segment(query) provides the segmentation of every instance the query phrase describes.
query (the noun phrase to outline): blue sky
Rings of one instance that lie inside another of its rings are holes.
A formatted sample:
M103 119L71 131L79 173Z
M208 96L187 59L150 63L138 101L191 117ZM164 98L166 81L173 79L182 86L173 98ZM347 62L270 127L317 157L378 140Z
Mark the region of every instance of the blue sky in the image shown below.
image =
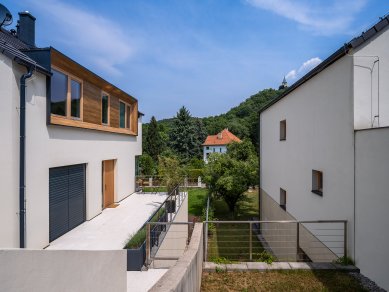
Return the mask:
M342 45L376 22L379 17L389 12L388 0L181 0L113 0L109 1L39 0L1 1L1 3L10 9L16 25L17 12L28 10L37 18L36 29L37 45L42 47L51 45L125 91L138 98L141 111L146 114L146 122L153 114L158 119L172 117L182 105L186 106L194 116L204 116L220 114L237 105L251 95L265 88L278 87L284 75L291 84Z

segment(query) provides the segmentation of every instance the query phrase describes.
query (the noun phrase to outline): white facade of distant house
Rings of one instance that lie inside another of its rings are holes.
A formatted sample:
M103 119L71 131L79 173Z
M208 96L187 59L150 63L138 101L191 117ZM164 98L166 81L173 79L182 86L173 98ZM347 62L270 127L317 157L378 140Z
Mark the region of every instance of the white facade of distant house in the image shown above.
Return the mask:
M382 31L317 74L261 113L260 118L260 181L261 195L285 206L287 213L297 220L348 220L348 256L352 257L362 273L369 277L385 289L389 289L386 265L389 260L386 244L389 240L389 232L385 231L389 221L387 214L389 181L389 81L389 31L387 26ZM313 172L318 170L322 175L321 195L313 182ZM271 215L276 213L271 210L261 209L261 220L278 220ZM281 140L280 133L281 122L286 125L286 138ZM286 199L281 197L281 189L286 191Z
M208 163L208 158L210 154L215 153L226 153L227 151L227 145L214 145L212 146L203 146L203 159L205 163Z
M82 164L86 165L85 178L86 195L85 200L86 220L90 220L102 212L102 161L107 160L115 160L114 202L118 202L135 192L135 157L142 154L142 130L141 119L138 120L138 136L133 136L62 126L46 125L47 106L46 101L46 76L34 71L33 77L27 79L26 96L27 103L26 108L26 247L40 249L49 245L49 168ZM2 202L0 206L0 248L19 248L19 98L19 84L20 76L26 72L26 68L16 63L4 55L0 53L0 96L2 96L2 105L0 109L0 158L1 196Z

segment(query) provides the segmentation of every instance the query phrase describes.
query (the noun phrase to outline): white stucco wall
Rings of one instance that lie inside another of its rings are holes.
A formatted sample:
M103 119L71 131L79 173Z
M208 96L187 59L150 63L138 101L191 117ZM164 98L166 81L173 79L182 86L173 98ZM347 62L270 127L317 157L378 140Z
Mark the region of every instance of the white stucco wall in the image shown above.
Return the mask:
M262 113L260 119L260 155L261 167L260 180L261 188L279 204L281 187L287 192L286 204L288 212L298 220L321 220L330 219L349 220L349 249L352 255L353 211L354 182L353 173L353 91L352 74L353 66L351 57L344 57L293 91L289 95L273 105ZM319 196L311 192L312 188L312 170L318 170L323 172L323 197ZM280 121L286 119L286 141L280 141Z
M226 153L227 151L227 146L225 145L216 145L212 146L203 146L203 159L206 164L208 162L207 155L207 154L218 153Z
M115 202L118 202L135 191L135 156L141 154L142 148L141 139L142 135L141 120L139 120L139 135L135 137L125 135L52 125L46 126L46 77L38 73L34 73L33 77L27 80L26 99L27 103L26 110L26 242L27 248L42 248L49 245L49 168L83 163L87 164L86 171L86 217L88 221L102 211L102 160L115 159ZM17 215L19 198L18 191L18 166L19 148L18 135L19 116L17 109L19 102L18 80L25 68L7 60L0 63L1 88L5 102L5 106L0 108L0 115L2 120L0 132L4 138L1 156L2 168L2 184L6 194L2 206L5 212L0 212L1 225L0 247L19 247L19 219ZM0 60L4 60L4 56L0 54Z
M0 250L0 290L10 292L24 292L35 291L46 292L56 291L60 292L70 291L74 292L95 291L126 291L127 271L126 267L127 261L125 250L107 251L59 251L16 249L14 250Z
M383 128L358 131L355 133L356 151L355 156L356 161L355 174L356 182L355 186L356 190L356 200L355 204L356 208L355 257L356 264L360 269L362 273L373 280L384 289L389 290L388 265L389 259L389 255L387 246L389 241L389 234L388 230L389 220L388 216L389 196L389 128Z
M388 27L361 46L353 53L354 65L354 89L355 103L354 105L355 129L364 129L374 127L382 127L389 126L389 81L389 54L388 45L389 43L389 29Z

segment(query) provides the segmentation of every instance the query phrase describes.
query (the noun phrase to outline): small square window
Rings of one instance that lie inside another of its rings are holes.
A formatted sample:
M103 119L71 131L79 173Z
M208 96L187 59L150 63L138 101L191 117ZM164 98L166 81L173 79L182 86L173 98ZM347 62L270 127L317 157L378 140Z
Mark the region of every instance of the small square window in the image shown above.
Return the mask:
M312 170L312 192L318 195L323 196L323 172L321 171L316 170Z
M286 120L282 120L284 121L280 121L280 141L286 140Z
M215 152L215 148L213 148L213 152Z
M208 147L207 145L206 150L209 150L209 146Z
M285 210L286 210L286 191L284 189L280 188L280 207Z

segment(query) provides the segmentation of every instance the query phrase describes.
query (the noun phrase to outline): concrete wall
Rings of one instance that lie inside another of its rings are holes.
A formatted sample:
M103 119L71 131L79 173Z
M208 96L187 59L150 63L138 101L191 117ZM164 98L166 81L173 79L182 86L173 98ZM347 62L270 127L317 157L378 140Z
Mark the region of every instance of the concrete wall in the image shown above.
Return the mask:
M126 291L126 283L127 279L126 266L126 250L110 251L58 251L36 250L0 250L0 291L21 292L37 291L44 292L59 291L57 292L66 291L80 292L89 291Z
M289 213L298 220L315 220L336 219L349 221L348 237L351 254L353 249L354 183L353 171L354 167L353 104L353 63L351 57L344 57L296 89L287 96L263 112L260 117L260 156L261 160L260 185L263 190L278 203L280 199L280 188L286 190L286 208ZM318 170L323 172L323 196L312 193L312 170ZM280 141L280 124L281 120L286 120L286 141Z
M163 240L161 245L156 254L155 257L165 257L178 258L182 256L187 246L188 234L188 225L176 225L172 224ZM188 222L188 193L182 193L186 195L178 211L173 220L173 222ZM155 260L153 263L153 267L157 268L168 267L166 268L173 266L177 260L169 261L171 260Z
M218 153L226 153L227 151L227 146L225 145L221 145L217 146L203 146L203 158L204 162L208 163L207 154Z
M353 54L354 64L354 120L355 129L364 129L374 127L382 127L389 126L389 83L386 81L389 80L389 52L388 48L389 38L389 29L387 26L383 31L357 49Z
M46 126L46 77L38 73L34 73L33 77L27 80L26 98L27 102L26 111L26 244L28 248L43 248L49 244L49 168L86 163L86 215L87 221L102 212L102 160L116 159L115 170L115 202L118 202L135 191L135 156L142 153L142 131L141 120L139 120L139 135L135 137L125 135L52 125ZM18 112L19 98L18 82L20 77L25 71L24 67L13 62L0 53L0 88L3 98L4 106L0 107L0 132L2 137L0 158L1 168L1 182L3 190L2 205L0 212L0 247L19 247L18 189L19 128L19 116Z
M355 170L356 192L355 212L356 220L355 243L355 260L362 273L378 283L382 287L389 291L388 265L389 259L388 247L389 237L388 227L389 223L388 215L389 197L389 128L382 128L359 131L355 132L356 150L356 165Z
M331 224L323 223L317 224L299 223L299 250L297 253L297 223L261 223L261 233L266 242L266 246L270 248L272 253L276 256L278 261L296 261L303 260L302 254L304 253L314 262L331 262L337 258L336 252L340 252L339 256L343 256L343 242L340 243L341 250L338 250L338 247L333 251L335 244L333 241L339 239L336 235L341 233L337 230L343 228L343 225L337 223ZM297 221L294 217L286 211L281 208L267 193L260 189L261 203L261 212L262 216L261 220L266 221ZM330 240L332 249L328 248L323 242L326 242ZM315 236L310 230L322 230L327 229L321 232L317 231ZM322 238L317 234L322 234L326 232L326 236ZM330 237L327 235L335 235Z
M176 291L195 292L200 291L203 259L203 223L196 223L194 228L189 246L183 255L177 262L149 291L154 292Z

